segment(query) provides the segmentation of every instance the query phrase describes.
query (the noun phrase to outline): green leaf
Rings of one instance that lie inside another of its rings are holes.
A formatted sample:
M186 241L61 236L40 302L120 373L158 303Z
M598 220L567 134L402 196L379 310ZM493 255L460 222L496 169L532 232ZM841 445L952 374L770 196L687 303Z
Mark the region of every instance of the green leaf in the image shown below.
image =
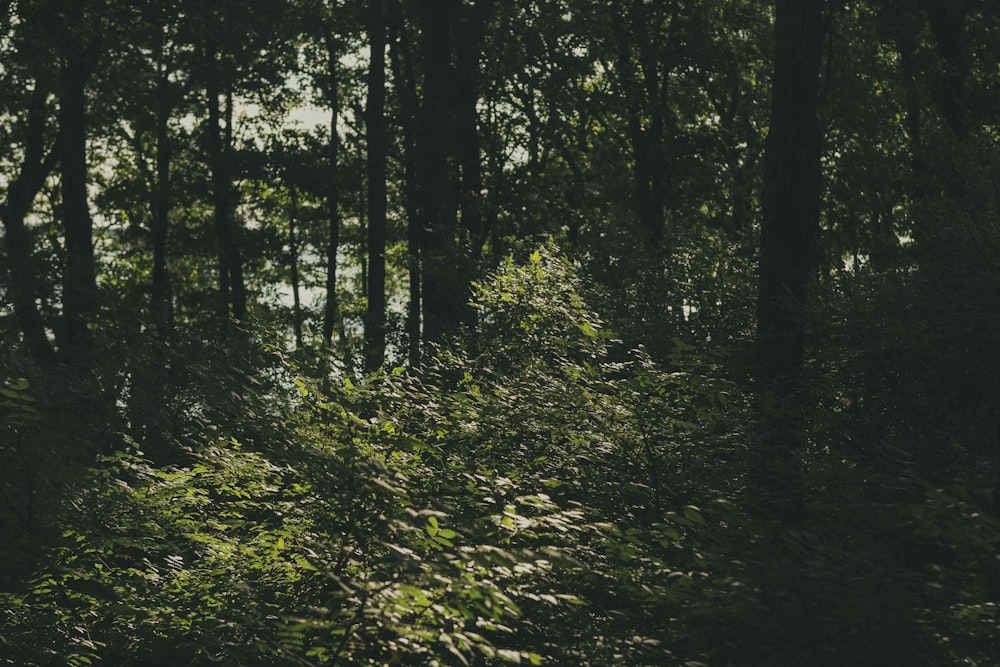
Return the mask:
M521 653L515 650L503 649L498 649L498 656L506 662L517 664L521 664Z
M437 518L432 515L428 517L427 522L426 530L429 535L433 538L439 531L439 526Z
M704 519L701 515L696 507L692 506L687 506L684 511L684 516L691 521L700 525L707 525Z

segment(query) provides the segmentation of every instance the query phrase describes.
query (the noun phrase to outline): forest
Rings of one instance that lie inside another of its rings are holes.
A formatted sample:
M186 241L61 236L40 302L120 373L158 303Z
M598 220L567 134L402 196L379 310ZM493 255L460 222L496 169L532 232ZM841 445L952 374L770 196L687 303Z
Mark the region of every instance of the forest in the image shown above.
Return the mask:
M0 0L0 664L23 666L379 666L920 667L1000 665L1000 2L976 0Z

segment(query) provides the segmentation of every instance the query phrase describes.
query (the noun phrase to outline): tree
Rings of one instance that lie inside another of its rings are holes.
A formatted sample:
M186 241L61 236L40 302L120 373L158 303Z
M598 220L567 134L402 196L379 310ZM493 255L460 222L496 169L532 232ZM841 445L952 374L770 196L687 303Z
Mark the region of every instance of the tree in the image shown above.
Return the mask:
M61 348L71 356L77 356L90 346L91 338L89 327L97 311L97 291L93 236L93 226L88 199L87 112L86 84L95 66L101 37L94 17L88 13L89 3L70 2L67 7L69 27L62 48L59 76L60 175L65 252L63 283L63 321Z
M390 49L390 61L394 86L398 98L403 147L403 185L406 211L408 292L406 329L408 345L408 360L411 367L419 367L421 358L421 232L420 193L417 180L418 158L416 141L418 105L412 49L404 18L402 0L390 0L387 10L387 20L391 34Z
M419 16L423 65L422 97L418 114L417 146L420 157L418 171L421 195L423 281L422 286L424 340L438 340L460 322L463 305L464 288L457 274L460 258L457 242L457 208L455 180L450 158L454 153L454 138L450 99L453 74L452 53L452 34L450 28L450 2L446 0L431 0L420 3Z
M365 369L372 373L384 364L386 325L386 268L385 261L386 239L386 158L385 99L385 65L386 25L385 6L383 0L369 0L368 32L370 47L366 116L368 191L368 299L365 324Z
M339 126L340 112L340 92L339 59L341 54L340 41L335 35L331 13L324 6L324 13L322 41L325 48L326 71L320 87L324 93L330 110L328 161L327 207L328 211L327 236L325 249L326 267L325 295L322 331L322 338L328 348L332 345L334 329L341 331L342 325L337 293L337 280L338 256L340 245L340 216L341 186L338 175L341 142Z
M152 206L152 266L150 300L151 319L162 329L168 329L173 319L172 293L170 277L168 270L168 238L171 203L171 142L169 123L176 101L170 79L172 50L176 48L172 41L170 32L161 25L157 32L155 58L156 73L155 92L155 182Z
M674 8L653 8L644 2L632 1L613 22L617 45L617 71L626 102L626 125L634 162L633 177L638 218L647 246L658 249L664 240L664 219L669 178L670 159L666 152L665 139L671 123L671 106L669 102L669 74L672 68L667 51L672 48Z
M463 3L451 11L455 41L455 71L456 83L452 98L456 128L455 133L455 159L460 168L460 183L459 206L461 214L462 244L473 257L478 257L490 231L484 209L478 104L480 99L480 55L487 27L491 22L494 6L493 0L477 0L471 3Z
M446 0L419 3L417 24L420 30L421 98L416 114L415 148L417 157L415 167L420 203L416 210L422 218L420 245L420 296L423 308L423 339L438 340L455 330L469 315L466 307L473 260L479 253L489 231L488 218L484 216L482 194L483 184L478 116L480 55L486 25L494 4L482 0L469 4Z
M0 219L4 227L13 305L22 335L25 351L32 357L43 360L51 359L53 351L46 334L44 323L36 302L36 286L40 278L33 269L31 240L25 221L32 203L59 159L60 153L58 145L47 148L45 132L49 114L46 102L47 92L36 79L25 116L21 122L23 151L18 174L8 186L5 198L0 207Z
M232 155L233 125L233 97L232 84L227 82L223 89L216 38L209 36L204 47L206 81L207 129L207 148L212 179L213 221L218 247L219 295L219 315L225 323L230 316L239 321L245 319L247 310L247 298L243 270L243 261L236 239L232 217L234 209L232 178L230 174ZM225 95L225 108L221 106L220 95ZM226 123L223 128L223 115Z
M796 396L804 360L807 292L816 270L821 191L821 137L817 119L819 77L824 29L823 0L777 0L775 20L775 51L771 119L766 145L757 317L757 388L762 396L761 427L766 450L777 457L761 463L778 480L777 487L771 490L783 495L791 492L787 468L794 465L795 450L801 445L798 421L793 417L795 410L786 403Z

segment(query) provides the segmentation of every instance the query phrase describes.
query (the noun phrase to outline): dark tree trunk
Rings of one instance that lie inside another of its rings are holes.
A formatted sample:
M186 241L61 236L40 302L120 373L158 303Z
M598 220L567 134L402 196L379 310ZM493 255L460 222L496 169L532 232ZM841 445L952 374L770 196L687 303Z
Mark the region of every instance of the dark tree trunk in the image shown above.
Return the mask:
M343 317L341 313L338 292L338 270L340 247L341 215L340 211L342 182L340 176L341 141L339 131L341 107L339 61L341 54L341 44L334 30L334 18L329 12L324 18L324 31L323 35L327 61L325 79L320 86L324 92L330 108L330 137L327 149L328 172L326 185L327 223L325 250L325 292L322 327L322 341L333 362L333 337L336 330L343 356L343 360L348 369L352 366ZM330 381L330 374L325 372L324 387Z
M943 83L941 93L941 103L942 113L947 124L958 138L963 139L967 137L968 131L964 117L964 103L963 84L965 76L965 67L962 56L962 34L965 20L968 10L964 0L940 0L927 10L930 26L935 39L935 44L943 66Z
M60 126L62 211L65 240L65 254L63 284L63 327L60 347L72 357L84 351L92 344L88 325L92 322L97 309L97 294L92 226L87 193L87 154L86 101L85 84L90 71L80 49L70 49L77 52L71 54L61 68L60 79Z
M771 122L766 144L759 290L758 294L757 377L762 389L787 394L798 380L803 363L804 345L803 308L809 283L816 269L816 245L819 229L821 182L820 157L821 140L817 117L817 95L823 25L821 0L777 0L776 43Z
M668 65L657 51L658 45L649 33L649 21L644 12L637 23L639 42L639 61L643 71L644 98L649 106L649 119L645 134L645 148L636 152L645 154L641 177L648 185L645 189L645 200L640 203L640 221L653 250L659 250L663 244L664 234L668 161L664 146L667 115L669 107L667 97L667 71Z
M209 40L206 50L208 113L209 117L208 138L208 148L212 182L214 225L218 246L219 284L220 297L219 306L219 317L226 324L231 316L238 321L245 319L247 305L241 258L235 236L232 218L233 213L232 186L229 167L232 136L232 93L227 88L225 113L227 122L224 132L222 125L223 110L220 105L221 88L219 78L219 68L215 44Z
M385 108L385 60L386 32L385 9L383 0L370 0L368 33L370 44L366 117L369 222L367 235L369 260L368 277L368 296L365 326L365 371L374 372L383 365L386 339L385 251L386 245L386 131Z
M172 319L172 306L171 289L167 265L168 237L168 221L170 206L170 171L171 151L168 124L172 107L166 70L162 68L159 74L157 93L156 130L156 169L152 224L153 265L152 270L151 301L152 321L163 331L169 329Z
M219 101L219 80L215 43L210 41L206 49L207 80L206 85L208 116L208 149L213 195L213 223L217 244L219 292L218 314L222 323L228 323L230 312L230 282L224 246L228 225L227 180L224 173L221 130L221 111Z
M227 85L225 96L225 131L223 136L221 165L223 167L227 224L223 228L226 232L225 244L227 265L230 276L230 285L232 292L233 318L238 321L245 321L247 310L247 297L243 269L243 262L237 239L237 230L234 214L237 203L235 199L231 173L233 154L233 126L234 104L232 87Z
M390 44L390 60L395 88L400 98L404 152L403 160L404 172L404 187L407 222L408 268L409 287L406 328L408 343L408 362L412 368L420 365L421 314L420 225L419 192L417 188L417 157L416 140L417 99L411 52L405 31L402 4L399 0L391 0L389 7L388 20L393 37Z
M5 200L0 208L0 218L4 227L7 256L10 274L10 288L14 310L22 335L24 349L29 356L41 360L50 360L54 355L45 331L44 323L38 308L35 289L38 278L33 269L31 261L33 252L25 220L33 202L48 175L52 172L58 160L60 147L55 145L46 156L44 132L47 116L45 101L47 94L37 83L29 105L25 128L23 161L17 176L8 186Z
M656 50L657 46L649 32L649 9L643 3L634 3L629 13L630 24L618 23L618 64L624 89L627 112L626 126L634 160L633 180L638 218L648 247L654 251L661 248L664 240L665 192L667 184L667 161L663 150L665 119L667 111L665 66Z
M328 149L329 171L329 180L327 192L328 222L328 231L326 249L326 288L322 335L324 343L328 348L332 345L334 329L340 330L340 317L337 290L337 275L340 231L340 186L338 169L340 148L340 139L338 125L340 107L338 65L340 53L331 28L328 27L325 36L327 55L327 76L326 93L331 110L330 129L331 135Z
M293 328L296 350L303 348L303 322L300 293L299 256L300 250L297 235L298 201L298 192L292 187L289 194L290 200L289 223L290 282L292 287L293 305Z
M775 25L775 56L770 127L766 142L756 341L758 397L758 424L762 459L760 471L766 492L772 492L772 508L795 515L801 509L795 489L797 452L802 444L801 423L794 404L804 362L805 306L808 288L816 270L821 190L821 137L817 117L819 76L824 28L821 0L778 0Z
M422 287L424 340L437 340L454 330L462 320L466 290L457 242L457 224L455 186L449 159L454 155L454 139L450 100L454 75L451 58L452 52L448 0L427 0L420 4L420 23L422 35L423 67L423 98L419 113L417 145L419 156L418 178L421 193L423 282Z
M456 69L454 100L454 110L456 125L456 152L461 171L461 188L459 201L463 234L473 256L478 256L485 239L482 193L483 184L479 136L478 92L479 78L479 55L489 4L479 0L474 5L461 7L455 14L458 20L455 31Z

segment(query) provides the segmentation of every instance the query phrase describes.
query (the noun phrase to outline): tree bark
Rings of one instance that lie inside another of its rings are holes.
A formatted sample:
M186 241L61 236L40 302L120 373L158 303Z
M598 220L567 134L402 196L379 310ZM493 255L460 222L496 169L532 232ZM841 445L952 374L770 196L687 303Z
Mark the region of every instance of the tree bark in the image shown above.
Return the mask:
M420 24L422 35L423 67L423 97L419 113L419 131L417 143L420 158L418 175L421 195L423 282L422 287L424 340L438 340L454 330L462 320L466 288L462 275L457 241L457 221L455 184L450 163L454 152L454 127L450 102L451 88L454 76L448 0L427 0L420 4Z
M60 347L73 358L90 348L92 338L89 329L97 310L97 293L92 225L87 190L87 130L85 84L90 72L82 48L72 48L60 70L60 125L62 214L65 239L65 253L63 283L63 326Z
M473 257L478 256L485 239L482 193L483 183L479 136L478 92L479 78L479 55L485 27L486 13L490 10L489 3L479 0L470 6L462 6L452 14L456 17L455 42L456 59L455 76L454 109L456 129L456 157L461 169L461 188L459 200L463 235Z
M385 264L386 234L386 135L385 106L385 56L386 38L385 9L383 0L370 0L368 33L370 45L370 55L366 109L366 121L369 223L368 228L368 296L365 329L365 370L373 373L384 364L386 325Z
M756 336L758 405L757 415L764 493L773 495L763 501L779 511L796 514L802 509L796 491L798 451L802 445L802 423L794 404L804 363L805 309L808 288L817 267L816 245L819 229L821 186L821 136L817 118L819 76L824 26L821 0L777 0L775 27L775 53L770 127L765 148L765 167Z
M289 249L290 277L293 299L293 328L296 350L303 349L303 321L300 292L299 256L300 250L297 235L298 203L298 194L295 187L289 187Z
M665 192L667 184L667 161L663 149L665 121L667 110L665 66L656 50L656 45L648 31L651 17L645 3L633 2L627 18L616 23L618 46L618 63L624 91L627 113L626 126L634 160L633 181L636 209L647 247L654 251L661 248L664 240L665 205Z
M964 96L963 92L965 73L965 67L962 56L962 33L968 9L964 0L940 0L927 10L930 27L935 39L936 48L943 66L943 83L941 93L941 107L944 118L949 127L959 139L964 139L969 135L964 116Z
M217 52L214 41L209 40L206 50L207 82L206 88L209 119L208 136L208 147L213 193L213 220L218 246L219 284L219 317L225 325L231 317L238 321L245 319L247 303L242 267L242 260L235 237L232 218L233 209L232 186L229 167L232 138L232 94L227 85L225 114L227 122L224 132L222 125L223 110L220 104L221 90Z
M400 99L404 153L403 159L404 173L404 191L406 204L408 256L408 299L406 329L408 341L408 362L411 367L419 367L421 358L421 276L420 259L421 223L417 182L417 150L416 146L417 98L411 53L405 29L402 4L399 0L390 0L388 20L393 36L390 45L390 61L394 83Z
M152 238L153 254L152 281L150 293L152 321L163 332L169 329L172 319L172 307L171 288L167 266L169 211L170 207L170 173L171 151L168 125L172 107L166 69L162 65L157 86L156 133L156 171L151 234Z
M11 294L14 310L21 332L25 352L33 358L44 361L53 359L53 349L46 334L44 323L37 305L35 287L38 279L31 265L33 251L25 221L32 203L49 175L55 167L60 155L60 148L57 143L46 155L44 131L47 118L46 91L37 83L30 101L25 125L24 154L18 175L8 186L5 199L0 209L0 220L4 226L7 256L9 265Z
M765 167L759 289L758 293L757 378L763 389L787 395L798 381L803 363L804 347L803 309L808 286L816 269L816 246L819 230L821 184L820 154L821 140L817 117L819 73L823 27L821 0L778 0L775 28L776 42L771 121L765 149Z
M339 81L338 71L340 53L332 30L328 24L325 36L325 42L327 53L327 73L326 94L331 109L330 128L330 142L328 147L329 177L327 192L328 224L326 250L326 273L324 313L322 335L324 343L328 348L332 346L334 329L340 330L339 324L340 318L337 290L337 276L340 229L340 194L339 169L340 140L338 124L340 112ZM340 343L344 343L342 335Z

